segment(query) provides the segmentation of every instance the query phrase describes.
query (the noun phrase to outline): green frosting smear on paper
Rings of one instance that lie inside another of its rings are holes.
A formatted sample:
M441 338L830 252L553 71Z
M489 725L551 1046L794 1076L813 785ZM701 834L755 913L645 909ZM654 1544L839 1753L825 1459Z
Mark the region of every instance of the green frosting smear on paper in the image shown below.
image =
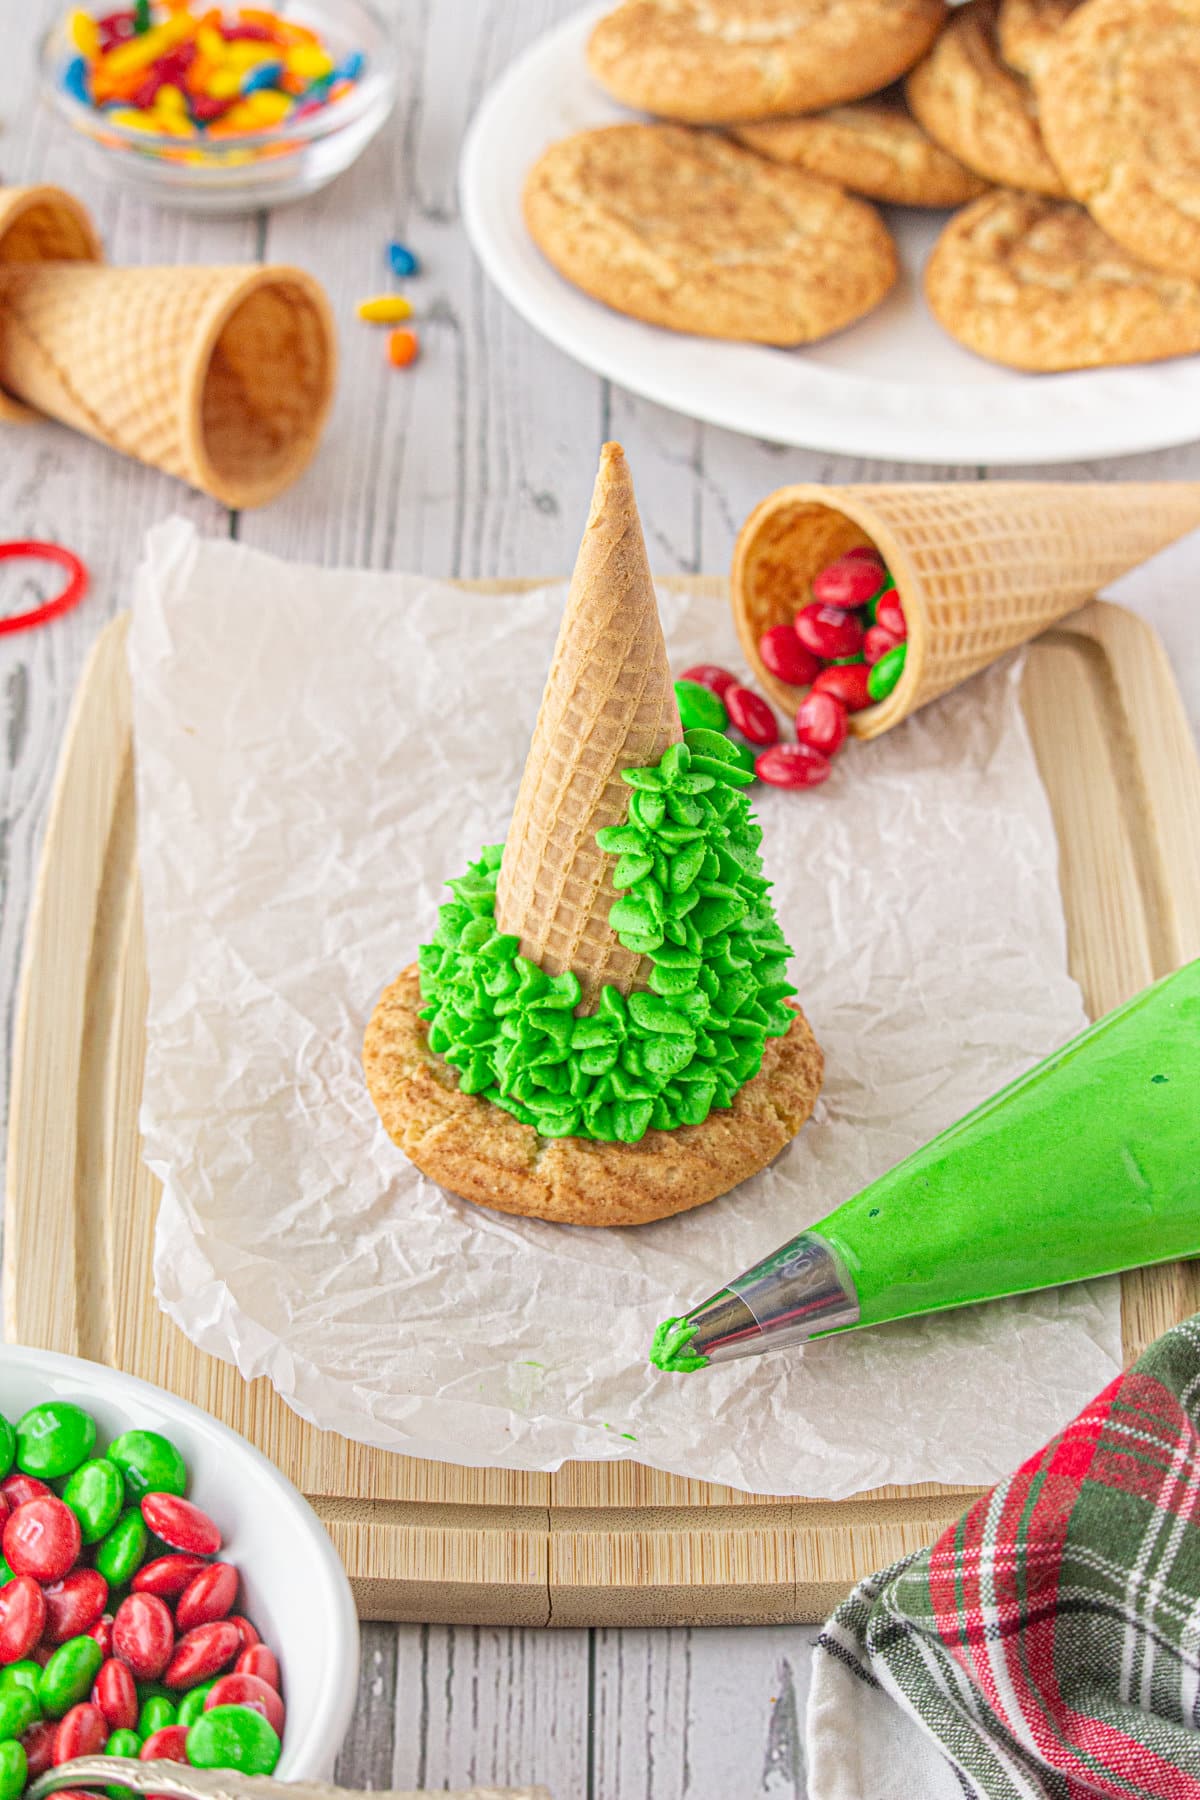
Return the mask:
M774 914L758 851L762 835L741 789L751 781L730 741L714 731L695 730L667 749L658 765L622 772L631 792L627 822L597 833L598 847L615 856L610 923L624 947L651 960L649 989L626 996L606 985L592 1014L579 1015L580 983L570 971L553 977L519 954L519 939L496 930L495 899L503 846L488 846L463 877L448 883L454 899L441 907L433 940L421 946L418 962L430 1047L458 1070L461 1090L483 1096L549 1138L570 1136L635 1144L649 1130L701 1124L713 1108L729 1108L738 1089L759 1072L767 1037L785 1035L794 1015L785 1002L796 990L787 977L788 947Z
M662 1371L670 1373L692 1372L707 1366L709 1359L702 1354L691 1352L688 1347L696 1336L697 1326L680 1317L671 1317L656 1327L650 1352L650 1362Z

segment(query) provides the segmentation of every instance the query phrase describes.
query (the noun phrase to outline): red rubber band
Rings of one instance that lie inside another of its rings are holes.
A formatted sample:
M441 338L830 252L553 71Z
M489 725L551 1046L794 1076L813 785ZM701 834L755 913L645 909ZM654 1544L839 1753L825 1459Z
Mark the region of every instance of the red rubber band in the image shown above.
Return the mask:
M0 542L0 561L23 559L38 560L54 563L68 572L69 580L60 594L22 613L0 619L0 636L37 627L70 610L84 598L89 586L89 573L82 561L63 546L47 542L28 540Z

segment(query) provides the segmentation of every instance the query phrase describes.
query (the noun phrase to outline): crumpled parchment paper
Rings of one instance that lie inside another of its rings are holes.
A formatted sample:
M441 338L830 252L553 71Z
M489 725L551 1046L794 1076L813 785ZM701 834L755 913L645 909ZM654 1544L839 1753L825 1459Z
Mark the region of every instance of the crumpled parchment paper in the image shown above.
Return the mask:
M835 1498L886 1481L990 1482L1039 1445L1117 1371L1120 1350L1117 1284L1105 1281L870 1331L683 1377L660 1376L645 1361L652 1330L822 1214L1083 1025L1084 1012L1067 968L1053 829L1017 704L1018 665L1009 660L871 746L851 745L820 792L754 791L780 918L795 949L794 977L828 1061L818 1113L771 1169L708 1208L632 1232L582 1231L493 1214L446 1195L413 1169L380 1128L360 1072L360 1038L376 997L431 930L445 880L506 830L557 627L564 589L480 598L416 577L291 566L227 542L202 542L178 519L152 531L137 586L131 637L141 858L151 993L142 1122L147 1160L165 1185L154 1260L160 1303L197 1345L272 1383L306 1419L375 1445L466 1464L550 1470L568 1458L625 1458L751 1490ZM728 611L708 599L662 597L673 667L704 659L740 665Z

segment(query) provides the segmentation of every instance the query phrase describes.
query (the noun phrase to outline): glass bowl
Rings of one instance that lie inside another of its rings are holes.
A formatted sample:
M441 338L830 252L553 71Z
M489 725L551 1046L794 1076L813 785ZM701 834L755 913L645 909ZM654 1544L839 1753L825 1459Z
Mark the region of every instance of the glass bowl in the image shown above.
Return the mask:
M186 210L211 213L250 211L305 197L332 181L355 161L386 120L394 103L397 78L395 45L389 25L369 0L276 0L274 10L291 22L309 27L320 35L336 62L358 51L364 58L363 74L342 97L298 119L245 135L187 139L114 123L109 113L80 100L64 86L64 72L78 53L67 31L68 7L43 38L38 54L42 96L87 146L89 165L106 179L145 200Z

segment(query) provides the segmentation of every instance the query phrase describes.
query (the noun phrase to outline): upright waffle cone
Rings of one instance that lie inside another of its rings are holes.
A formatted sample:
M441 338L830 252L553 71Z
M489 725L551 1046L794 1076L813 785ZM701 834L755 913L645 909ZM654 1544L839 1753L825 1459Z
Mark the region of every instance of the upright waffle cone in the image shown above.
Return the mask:
M606 444L602 456L590 510L504 853L497 893L496 920L502 931L519 935L523 953L552 974L572 969L581 981L584 1005L592 1005L605 983L626 992L645 983L650 961L623 949L608 922L613 859L596 848L596 831L625 821L632 790L620 779L622 769L654 763L682 732L629 469L620 445Z
M80 261L8 262L0 264L0 390L32 408L190 483L232 507L252 507L273 498L299 474L314 452L332 398L336 356L332 316L320 284L301 270L285 267L112 268Z
M878 735L1080 605L1107 584L1200 524L1200 483L979 483L836 487L797 485L774 492L750 514L736 542L730 598L742 647L764 689L787 711L794 711L806 691L779 681L763 664L757 646L767 628L789 620L811 600L811 578L827 563L856 545L875 544L899 590L908 626L908 652L902 678L886 701L850 717L850 729L862 738Z

